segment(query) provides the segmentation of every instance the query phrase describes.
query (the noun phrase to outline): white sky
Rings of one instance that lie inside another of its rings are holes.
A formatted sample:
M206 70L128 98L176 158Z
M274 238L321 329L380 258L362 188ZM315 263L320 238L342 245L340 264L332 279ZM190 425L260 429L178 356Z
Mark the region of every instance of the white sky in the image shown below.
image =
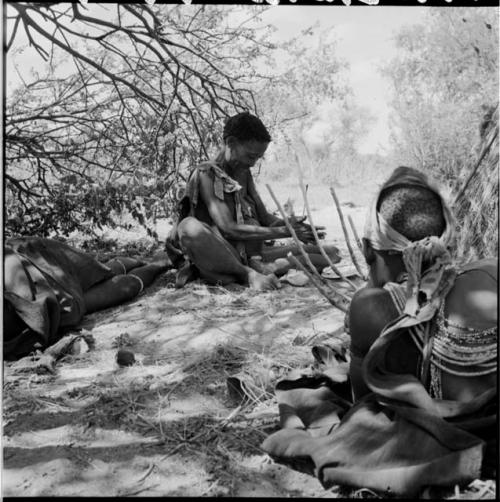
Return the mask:
M390 96L389 86L378 72L376 68L396 54L393 36L402 26L420 22L426 10L432 7L393 7L371 6L350 6L326 4L319 4L311 6L280 6L269 8L262 16L262 22L274 25L277 29L274 36L282 40L290 39L309 26L319 23L318 32L333 27L337 35L339 56L349 62L351 84L358 103L369 108L376 119L368 136L361 146L361 151L367 153L377 152L382 153L389 144L388 103ZM24 53L16 56L19 68L25 72L38 58L32 49L27 49ZM7 83L8 89L17 78L8 54L7 61Z
M333 28L337 34L339 56L350 63L350 79L354 94L359 104L368 107L376 119L367 138L360 147L360 153L383 153L385 148L389 146L388 104L390 97L389 85L377 71L378 66L395 56L396 52L393 37L402 26L414 24L421 22L426 10L431 7L401 7L324 5L310 6L281 6L269 9L263 16L263 21L273 24L278 28L276 36L285 39L292 37L305 28L319 21L319 30Z

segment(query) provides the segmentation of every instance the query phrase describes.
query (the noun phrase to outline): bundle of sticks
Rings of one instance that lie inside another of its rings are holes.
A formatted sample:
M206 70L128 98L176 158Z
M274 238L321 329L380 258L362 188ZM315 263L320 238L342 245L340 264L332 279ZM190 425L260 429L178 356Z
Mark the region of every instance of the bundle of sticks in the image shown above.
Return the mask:
M333 263L323 247L317 228L314 224L307 196L307 191L305 187L300 162L297 156L297 166L299 182L309 223L314 236L315 242L332 271L348 286L342 292L334 284L319 273L311 261L302 241L298 237L293 226L293 219L287 213L279 202L270 186L266 186L284 221L307 266L303 265L292 253L288 253L288 257L298 269L304 273L318 290L333 306L346 313L353 295L359 287L339 270ZM332 185L330 190L340 221L350 258L358 275L363 281L367 280L366 274L361 267L353 249L347 228L345 218L341 208L339 200ZM348 221L358 248L362 253L362 244L355 227L352 218L348 215Z

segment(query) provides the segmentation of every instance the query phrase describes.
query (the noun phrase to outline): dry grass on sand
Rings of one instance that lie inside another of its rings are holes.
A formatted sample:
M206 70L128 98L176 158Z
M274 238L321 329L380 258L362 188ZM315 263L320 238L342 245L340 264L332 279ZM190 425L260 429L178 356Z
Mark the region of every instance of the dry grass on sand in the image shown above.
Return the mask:
M193 282L180 291L172 288L173 273L167 273L134 302L88 316L83 324L96 341L94 350L58 361L56 375L14 373L10 363L6 365L4 388L4 463L3 494L7 496L136 495L323 496L325 492L314 478L273 463L259 447L266 435L277 428L277 406L272 393L275 382L291 368L311 365L310 347L302 344L307 338L324 336L343 320L312 288L286 286L284 290L256 295L243 287L213 288ZM249 397L243 402L227 388L227 376L249 377ZM136 365L120 368L115 362L119 335L123 346L135 353Z

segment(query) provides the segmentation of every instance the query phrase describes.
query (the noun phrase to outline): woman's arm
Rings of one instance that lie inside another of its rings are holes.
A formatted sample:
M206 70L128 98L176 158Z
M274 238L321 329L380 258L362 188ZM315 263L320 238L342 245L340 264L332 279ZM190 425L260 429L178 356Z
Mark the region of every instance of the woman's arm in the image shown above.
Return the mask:
M354 295L349 308L349 319L351 342L351 353L350 374L353 396L355 400L370 392L362 376L362 365L365 356L374 342L380 335L385 326L399 315L390 295L387 291L381 288L363 288Z

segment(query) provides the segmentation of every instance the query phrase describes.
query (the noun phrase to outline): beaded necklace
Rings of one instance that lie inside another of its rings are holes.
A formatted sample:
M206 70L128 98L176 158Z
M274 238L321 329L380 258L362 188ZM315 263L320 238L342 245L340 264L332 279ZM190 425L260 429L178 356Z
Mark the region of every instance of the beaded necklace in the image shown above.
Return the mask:
M497 369L498 326L494 326L483 330L478 330L449 322L446 318L444 312L444 298L436 315L432 321L432 351L430 359L430 379L428 390L431 396L438 399L442 399L441 372L464 377L475 377L494 373ZM388 283L384 287L390 294L393 301L400 313L404 308L404 288L402 284ZM423 325L417 325L410 328L410 335L421 354L423 350L425 330ZM457 331L451 333L450 328ZM420 359L418 366L422 365Z
M497 366L498 327L494 326L483 330L479 330L450 323L444 316L444 300L436 316L436 331L434 337L433 355L431 359L434 365L446 372L453 375L469 377L480 376L495 373ZM448 328L452 328L458 332L452 331Z

